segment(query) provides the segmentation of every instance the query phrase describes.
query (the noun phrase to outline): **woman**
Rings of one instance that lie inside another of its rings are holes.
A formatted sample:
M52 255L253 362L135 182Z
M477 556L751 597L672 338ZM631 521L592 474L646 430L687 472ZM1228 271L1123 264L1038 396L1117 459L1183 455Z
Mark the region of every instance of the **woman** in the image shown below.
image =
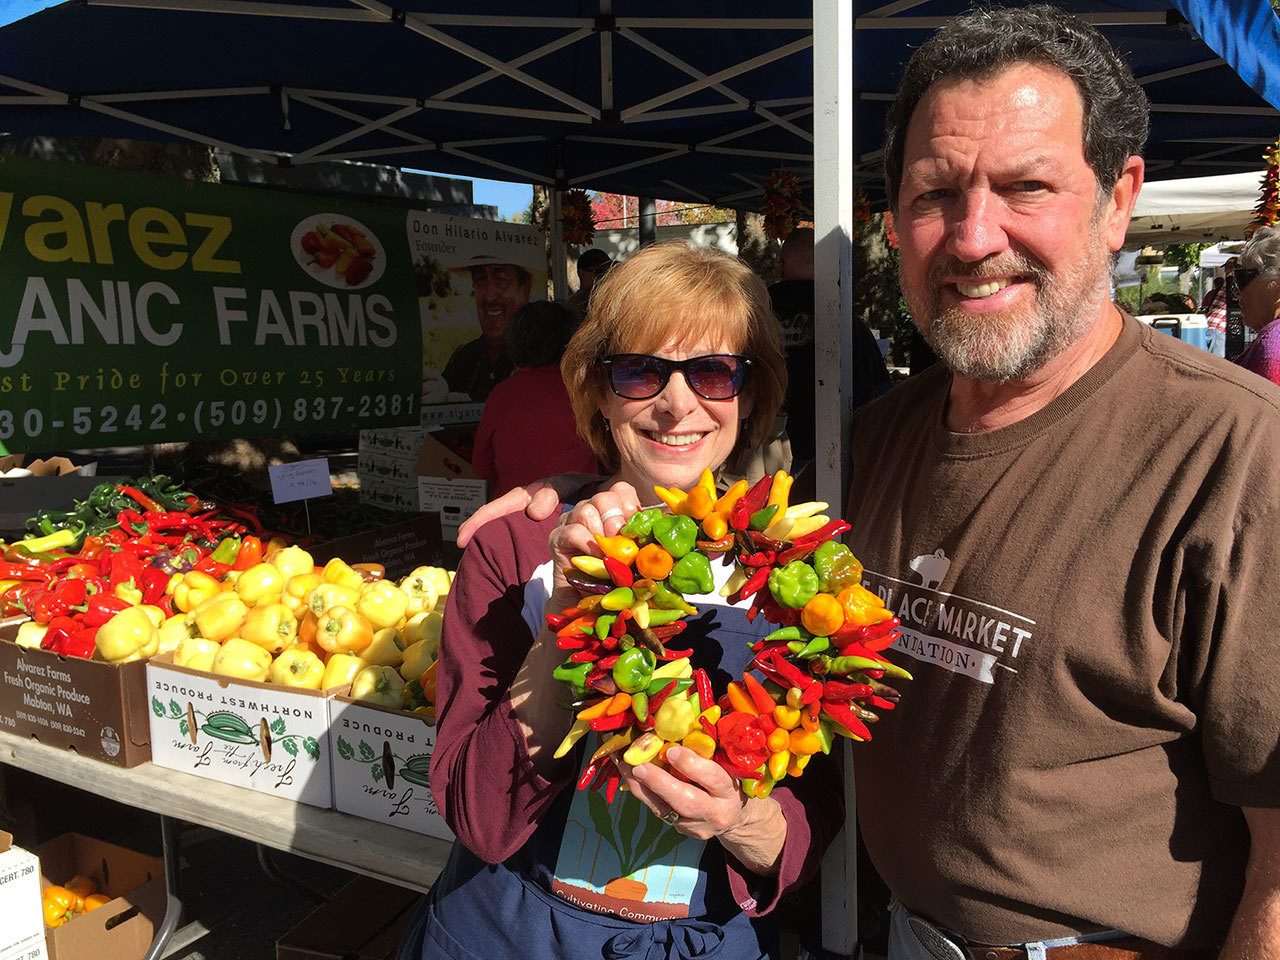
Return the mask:
M513 487L547 476L566 473L598 474L595 453L577 434L572 408L558 364L578 323L573 313L564 305L548 301L534 301L523 306L514 314L507 336L508 355L518 368L511 376L496 385L487 398L476 436L472 465L477 476L492 481L491 496L499 496Z
M561 572L590 540L587 527L512 515L483 526L463 556L446 613L438 687L441 709L431 773L434 799L459 840L402 949L403 958L712 958L776 957L776 931L768 915L782 894L810 876L843 817L840 782L832 765L819 763L763 800L747 799L719 766L679 747L666 757L686 782L650 765L623 772L629 788L608 806L600 794L574 790L588 744L558 761L551 755L573 720L550 673L564 659L542 617L577 601ZM690 486L705 468L717 468L740 443L757 442L774 419L786 384L779 332L763 283L736 259L676 242L650 246L610 272L594 293L587 318L569 345L562 366L580 432L611 471L619 489L649 491L654 484ZM719 688L746 669L750 644L771 628L713 595L689 599L703 611L682 636ZM584 503L572 519L600 525L594 508ZM716 564L720 581L731 566ZM613 524L629 511L618 507Z
M1276 322L1280 312L1280 229L1265 226L1256 231L1243 248L1239 256L1233 277L1241 307L1243 324L1255 332L1256 338L1236 359L1236 363L1280 385L1280 323Z

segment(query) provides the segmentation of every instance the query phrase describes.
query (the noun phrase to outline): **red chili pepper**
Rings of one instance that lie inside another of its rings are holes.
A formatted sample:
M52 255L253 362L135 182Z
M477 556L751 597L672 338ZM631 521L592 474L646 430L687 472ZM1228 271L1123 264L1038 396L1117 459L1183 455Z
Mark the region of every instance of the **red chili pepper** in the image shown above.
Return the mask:
M754 779L759 777L759 769L747 769L736 764L728 758L722 750L717 750L712 759L731 777L738 780L747 779Z
M590 787L591 791L598 791L605 783L608 779L612 771L617 770L610 758L606 758L601 763L600 767Z
M68 615L72 608L85 603L87 596L87 589L84 581L63 579L57 582L32 602L31 618L39 623L48 624L55 617Z
M692 648L684 649L679 649L665 648L662 654L658 654L658 660L670 661L692 656L693 652Z
M609 631L609 635L614 638L620 638L626 633L626 624L629 614L629 610L625 609L620 611L614 620L610 625Z
M822 697L825 700L845 701L859 699L863 699L873 696L874 692L873 688L868 684L831 680L825 682Z
M791 686L795 686L803 691L814 681L783 657L775 652L770 664L771 668L778 674Z
M687 628L687 621L673 621L673 622L652 627L650 629L654 636L661 640L665 640L680 634Z
M578 663L587 663L595 661L599 659L599 655L594 649L583 649L572 654L569 658L571 662Z
M649 716L656 716L657 710L676 688L678 684L677 680L673 679L663 687L660 691L649 698Z
M777 704L756 678L748 673L743 675L743 684L760 714L767 714L771 715Z
M621 781L621 777L615 766L615 770L610 776L606 785L606 799L607 803L612 804L614 800Z
M31 599L35 594L44 592L46 588L42 582L36 581L25 581L12 586L0 594L0 617L7 617L21 614L29 616L30 612Z
M749 515L764 507L770 493L773 480L773 474L766 474L738 501L738 505L742 505Z
M729 522L730 528L736 532L740 532L744 531L748 528L750 515L740 500L730 511Z
M715 701L712 685L709 677L704 669L698 668L693 671L694 684L699 697L699 702L704 710L708 707Z
M768 759L767 733L760 722L761 718L742 713L729 713L721 717L717 725L720 745L731 763L744 770L755 770Z
M811 681L809 685L803 690L802 699L802 704L807 706L820 700L824 692L825 683L817 681Z
M783 607L775 601L770 592L761 590L762 602L762 609L766 620L781 626L795 626L801 624L802 610Z
M132 509L121 510L117 515L117 521L121 530L130 537L140 537L144 531L140 531L135 528L143 524L142 514L137 511Z
M620 642L620 638L609 634L601 643L602 648L610 651L618 649Z
M635 581L634 574L629 565L623 563L615 558L606 556L604 560L606 571L615 585L619 587L632 587Z
M771 550L764 550L755 552L741 557L740 561L744 566L757 567L773 566L777 560L777 553Z
M577 783L577 790L581 791L586 790L599 771L604 759L589 763L584 770Z
M813 543L798 544L782 552L777 558L777 565L782 566L796 559L803 559L815 551L821 542L811 542Z
M117 487L118 492L127 496L139 504L143 509L148 511L163 512L165 508L143 492L131 486L123 485Z
M889 711L895 709L896 703L877 695L874 695L867 699L869 704L877 708Z
M860 739L867 741L871 740L871 734L863 721L853 714L846 704L823 702L822 706L823 712L835 722L844 727Z
M567 611L559 614L552 613L546 615L546 622L548 627L553 631L557 631L570 622L577 614L570 616Z
M872 660L881 660L885 659L862 644L855 641L851 642L843 643L838 647L838 652L839 656L857 656Z
M767 583L772 567L759 567L753 571L741 588L730 598L730 603L737 603L754 595L762 589Z
M601 670L610 670L619 658L619 654L613 654L602 658L597 662Z
M164 595L157 599L154 605L158 606L165 613L166 617L171 617L175 615L177 611L174 605L174 600L172 596Z
M843 519L835 519L817 530L798 538L794 541L793 546L807 545L811 543L815 546L827 541L832 540L851 529L851 525Z
M53 575L48 568L48 564L33 565L11 562L0 562L0 580L10 579L15 580L25 580L42 581L47 584L53 579Z
M207 573L216 579L221 581L232 568L230 564L214 561L211 555L202 558L195 564L194 569L197 571Z
M580 650L586 649L592 645L593 641L588 635L580 635L575 637L569 636L556 638L555 644L558 649L569 651Z
M707 716L700 715L698 719L703 731L714 741L718 741L718 732L715 726Z
M151 565L143 566L141 577L138 585L142 591L144 604L155 605L164 594L170 575L159 568Z
M625 710L613 716L600 717L589 721L590 729L594 731L607 731L618 730L630 724L634 715L629 711Z

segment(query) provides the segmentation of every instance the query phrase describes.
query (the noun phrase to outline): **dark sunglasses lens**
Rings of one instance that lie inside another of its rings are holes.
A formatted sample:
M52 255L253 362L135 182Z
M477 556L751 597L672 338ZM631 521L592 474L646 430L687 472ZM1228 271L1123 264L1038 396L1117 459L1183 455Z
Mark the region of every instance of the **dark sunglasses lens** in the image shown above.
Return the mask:
M745 372L745 366L737 357L725 355L696 358L690 362L687 371L690 386L704 398L716 400L733 398L741 389Z
M656 358L635 355L619 357L612 359L609 366L611 385L615 393L624 398L637 399L644 399L657 395L666 383L667 373L664 367Z
M1249 284L1257 275L1257 271L1246 268L1238 268L1233 272L1237 290L1241 290Z

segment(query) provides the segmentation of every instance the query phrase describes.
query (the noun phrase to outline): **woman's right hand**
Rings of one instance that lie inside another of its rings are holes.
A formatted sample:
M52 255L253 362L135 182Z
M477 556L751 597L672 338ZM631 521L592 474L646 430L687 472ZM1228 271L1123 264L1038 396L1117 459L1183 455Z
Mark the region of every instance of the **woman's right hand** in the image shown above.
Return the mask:
M572 557L584 555L599 556L603 555L595 541L597 535L611 536L616 534L631 516L642 507L638 494L632 485L621 481L589 498L580 502L570 511L564 514L549 539L554 568L553 587L557 599L566 599L565 607L576 602L578 593L570 587L564 577L564 570L570 566Z

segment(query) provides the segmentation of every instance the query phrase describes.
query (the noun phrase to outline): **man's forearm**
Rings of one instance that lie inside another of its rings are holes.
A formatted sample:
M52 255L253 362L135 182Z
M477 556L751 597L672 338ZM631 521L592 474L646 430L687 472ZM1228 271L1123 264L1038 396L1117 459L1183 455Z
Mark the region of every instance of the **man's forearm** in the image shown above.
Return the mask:
M1219 960L1280 960L1280 809L1245 808L1243 812L1250 829L1250 855L1243 894Z

